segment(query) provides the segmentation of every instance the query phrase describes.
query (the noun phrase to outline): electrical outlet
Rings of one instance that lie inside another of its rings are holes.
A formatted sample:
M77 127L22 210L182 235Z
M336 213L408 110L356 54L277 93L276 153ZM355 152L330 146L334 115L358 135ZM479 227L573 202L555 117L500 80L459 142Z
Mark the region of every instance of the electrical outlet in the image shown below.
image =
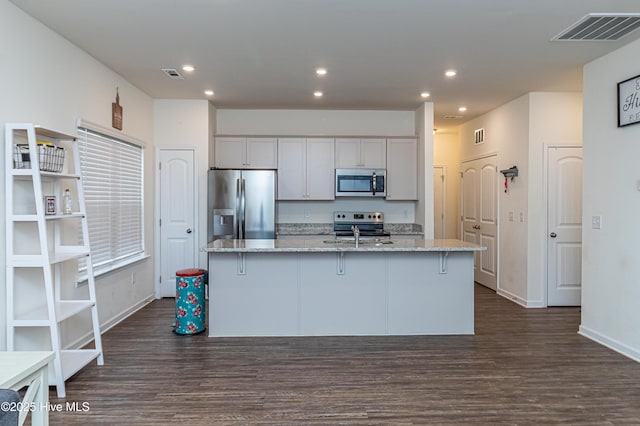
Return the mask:
M508 220L509 222L513 222L514 220L514 211L509 211L508 214Z
M520 212L519 215L519 222L524 223L524 212Z

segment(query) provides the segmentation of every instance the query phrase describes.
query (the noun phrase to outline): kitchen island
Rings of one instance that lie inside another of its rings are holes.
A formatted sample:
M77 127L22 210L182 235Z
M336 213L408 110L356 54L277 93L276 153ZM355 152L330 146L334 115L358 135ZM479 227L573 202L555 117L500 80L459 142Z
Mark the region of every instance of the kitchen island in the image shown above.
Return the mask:
M331 239L277 240L215 240L203 249L209 253L209 336L276 336L474 334L473 276L474 253L485 248L458 240L377 240L355 242Z

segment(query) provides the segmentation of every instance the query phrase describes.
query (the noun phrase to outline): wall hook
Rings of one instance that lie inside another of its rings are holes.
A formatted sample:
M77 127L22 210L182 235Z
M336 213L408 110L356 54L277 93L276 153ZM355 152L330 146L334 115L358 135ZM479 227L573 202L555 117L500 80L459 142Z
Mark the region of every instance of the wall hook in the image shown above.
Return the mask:
M507 193L508 189L508 179L510 178L512 182L516 176L517 178L518 174L518 170L517 166L512 166L511 168L502 170L499 172L502 173L505 177L505 184L504 182L505 189L505 193Z

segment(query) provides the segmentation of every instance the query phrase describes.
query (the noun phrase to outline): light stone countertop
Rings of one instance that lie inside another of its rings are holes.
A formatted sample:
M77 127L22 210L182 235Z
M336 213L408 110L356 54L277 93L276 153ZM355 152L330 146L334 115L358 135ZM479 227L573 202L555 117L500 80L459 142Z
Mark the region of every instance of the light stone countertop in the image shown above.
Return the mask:
M244 240L221 239L211 242L204 247L203 251L211 253L238 253L261 252L465 252L484 251L486 247L454 239L439 239L433 240L411 239L369 240L361 240L357 249L354 241L336 240L330 237L324 240L318 239L293 240L287 239L266 239Z

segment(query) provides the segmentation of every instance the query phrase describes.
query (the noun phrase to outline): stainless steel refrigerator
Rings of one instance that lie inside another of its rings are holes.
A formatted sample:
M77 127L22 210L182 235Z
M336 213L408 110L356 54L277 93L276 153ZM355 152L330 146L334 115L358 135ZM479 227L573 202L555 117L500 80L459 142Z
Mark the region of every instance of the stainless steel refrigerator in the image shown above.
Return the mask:
M235 170L209 169L208 174L208 241L224 238L229 239L275 239L276 195L277 183L275 170Z

